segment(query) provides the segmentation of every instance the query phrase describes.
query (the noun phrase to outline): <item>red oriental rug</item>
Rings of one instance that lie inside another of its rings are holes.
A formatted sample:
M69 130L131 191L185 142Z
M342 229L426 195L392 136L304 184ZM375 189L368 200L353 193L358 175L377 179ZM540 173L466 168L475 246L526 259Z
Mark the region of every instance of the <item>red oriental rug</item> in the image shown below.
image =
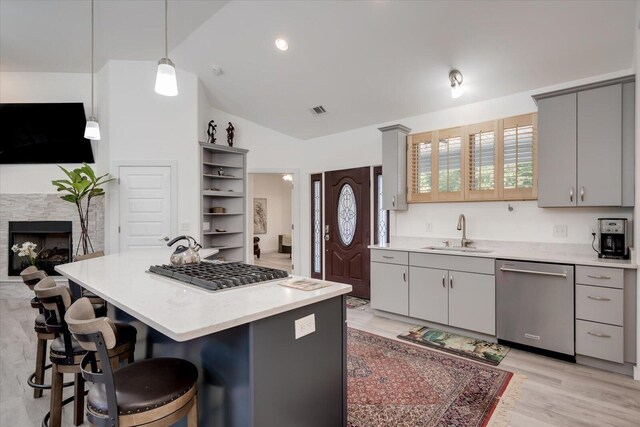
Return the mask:
M479 427L486 426L501 397L512 379L512 373L482 364L353 329L348 327L348 360L347 365L348 387L348 427L413 427L436 426Z

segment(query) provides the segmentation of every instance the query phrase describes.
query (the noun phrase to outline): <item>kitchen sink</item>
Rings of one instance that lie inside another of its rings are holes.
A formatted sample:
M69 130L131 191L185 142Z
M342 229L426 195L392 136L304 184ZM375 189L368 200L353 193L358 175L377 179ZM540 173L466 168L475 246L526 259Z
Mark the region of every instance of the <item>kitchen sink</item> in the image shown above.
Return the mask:
M471 253L491 253L492 250L476 248L474 247L464 247L456 246L452 247L440 246L428 246L421 249L444 251L462 252Z

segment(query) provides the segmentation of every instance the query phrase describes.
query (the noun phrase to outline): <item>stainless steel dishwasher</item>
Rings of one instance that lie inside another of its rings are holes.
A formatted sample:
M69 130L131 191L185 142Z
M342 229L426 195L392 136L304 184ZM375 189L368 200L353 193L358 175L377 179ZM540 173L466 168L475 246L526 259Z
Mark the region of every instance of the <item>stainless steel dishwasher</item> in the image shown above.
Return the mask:
M575 356L574 335L574 265L549 264L503 260L496 260L497 328L497 338L501 341L520 344L570 356Z

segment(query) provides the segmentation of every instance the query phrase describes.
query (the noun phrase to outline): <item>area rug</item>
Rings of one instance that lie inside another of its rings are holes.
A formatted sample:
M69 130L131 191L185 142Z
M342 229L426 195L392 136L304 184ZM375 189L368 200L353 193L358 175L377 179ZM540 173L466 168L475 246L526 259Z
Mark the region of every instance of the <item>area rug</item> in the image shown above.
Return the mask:
M369 300L367 300L351 296L347 296L346 303L346 307L350 309L352 309L365 306L365 305L369 304Z
M348 333L347 389L348 427L416 427L439 426L475 427L486 426L513 377L512 373L424 348L349 328ZM508 415L501 413L500 418L508 424ZM518 399L511 397L511 406ZM505 404L501 411L509 411Z
M504 358L511 348L498 344L489 342L482 340L450 333L427 327L416 326L407 332L398 335L398 338L423 345L432 347L493 365L498 365Z

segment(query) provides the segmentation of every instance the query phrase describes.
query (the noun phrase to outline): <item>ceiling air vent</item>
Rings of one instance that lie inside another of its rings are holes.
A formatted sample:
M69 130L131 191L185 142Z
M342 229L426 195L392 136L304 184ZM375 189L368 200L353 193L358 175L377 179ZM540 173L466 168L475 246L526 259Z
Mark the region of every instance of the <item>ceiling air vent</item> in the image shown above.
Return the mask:
M326 109L321 105L314 107L311 108L312 113L315 115L319 115L324 114L326 113Z

